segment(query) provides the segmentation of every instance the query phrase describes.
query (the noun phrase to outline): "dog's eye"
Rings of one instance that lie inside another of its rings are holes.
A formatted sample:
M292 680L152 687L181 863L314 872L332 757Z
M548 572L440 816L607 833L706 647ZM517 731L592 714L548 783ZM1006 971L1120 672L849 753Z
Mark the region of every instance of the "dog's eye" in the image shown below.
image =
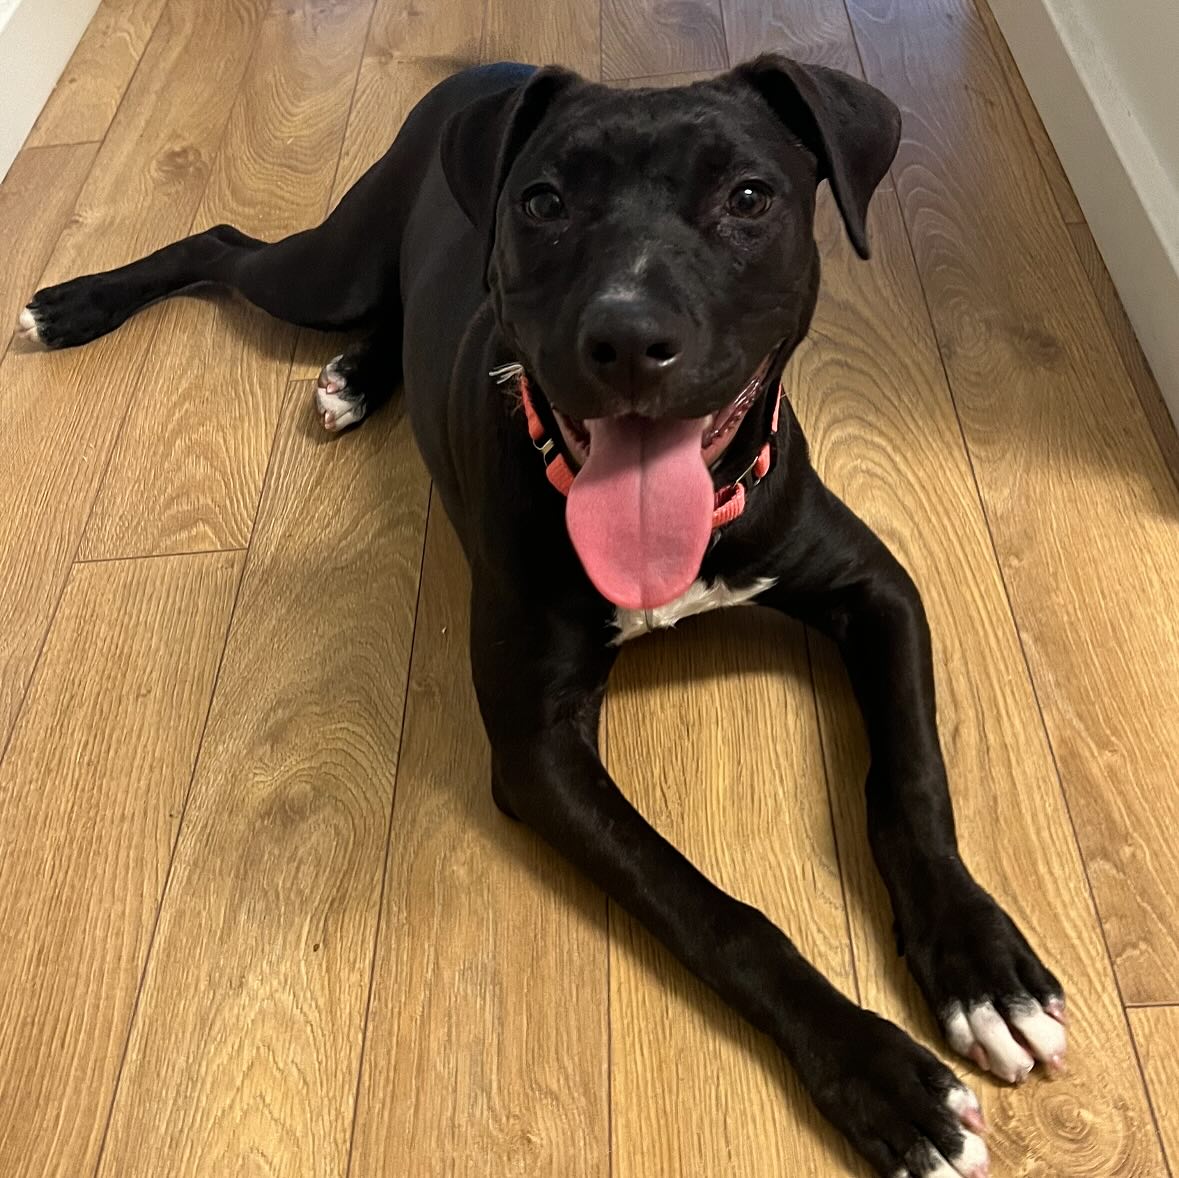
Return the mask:
M528 216L537 221L552 221L564 218L567 214L560 194L551 186L541 185L528 190L524 196L523 207Z
M745 181L740 184L730 193L726 207L730 215L747 219L759 217L767 211L772 201L772 195L768 187L760 181Z

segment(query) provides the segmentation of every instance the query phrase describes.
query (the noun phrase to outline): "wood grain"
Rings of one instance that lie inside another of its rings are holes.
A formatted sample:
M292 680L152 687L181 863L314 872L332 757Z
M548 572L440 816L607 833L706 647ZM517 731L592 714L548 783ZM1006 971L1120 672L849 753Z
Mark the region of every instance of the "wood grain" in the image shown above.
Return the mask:
M99 141L107 132L164 7L166 0L102 0L76 49L26 141L26 147Z
M76 213L54 253L45 281L56 282L90 271L114 267L153 251L188 232L209 179L215 157L248 66L264 16L274 0L173 0L165 6L154 34L133 77L80 196Z
M1171 834L1179 822L1173 770L1179 759L1179 500L1081 265L972 5L965 0L851 0L869 79L886 88L904 109L906 129L894 173L914 251L1007 587L1125 998L1132 1002L1174 1000L1179 973L1179 848Z
M72 574L0 773L0 1041L0 1171L23 1178L92 1174L105 1124L224 640L242 560L235 553L208 556L78 567Z
M114 1110L99 1175L297 1174L309 1178L341 1175L345 1170L420 565L428 487L405 420L392 409L353 434L329 441L316 428L307 384L295 384L284 410L277 447L234 618Z
M1010 912L1069 992L1071 1043L1069 1077L1012 1089L973 1075L994 1131L989 1139L999 1172L1041 1176L1159 1175L1157 1143L1076 841L1000 577L951 400L947 391L895 193L877 199L870 225L875 260L866 266L855 257L829 198L823 199L818 229L825 283L811 336L790 363L788 391L812 443L818 468L829 485L882 537L911 572L924 597L933 635L940 724L964 856L982 883ZM947 1058L936 1028L895 952L890 913L867 847L862 786L867 766L861 724L834 647L814 639L816 686L863 1001L916 1033Z
M1035 154L1039 161L1063 219L1070 224L1085 224L1084 216L1070 183L1041 119L1005 38L986 0L975 0L978 16L988 35L997 62L1017 106Z
M1179 1168L1179 1008L1175 1007L1131 1008L1128 1015L1138 1047L1172 1174Z
M145 411L131 413L117 446L82 543L82 558L91 559L244 546L249 537L288 375L297 330L223 297L172 302L163 315L154 347L135 377L134 402ZM248 77L234 109L193 224L200 227L229 222L254 236L273 241L319 222L327 209L372 3L341 4L336 0L274 0L262 27Z
M361 65L332 195L332 208L368 168L388 150L404 120L420 98L436 84L455 71L454 63L445 57L415 61L403 60L383 53L374 55L366 52ZM314 379L327 361L361 336L344 333L329 333L305 329L300 331L291 368L292 379ZM389 328L400 333L401 323L396 323Z
M1164 460L1174 479L1179 483L1179 434L1115 286L1087 224L1082 223L1069 225L1069 232L1079 258L1097 298L1119 355L1136 392Z
M366 56L387 62L429 58L449 60L448 74L478 61L483 37L485 0L377 0L371 31L366 48Z
M612 774L652 824L720 886L766 912L835 984L855 998L844 907L809 668L801 628L750 608L683 626L625 647L607 699L608 763ZM813 1108L779 1051L690 975L631 918L611 907L611 1091L614 1173L618 1178L675 1178L688 1173L760 1176L862 1174L850 1151Z
M485 28L482 55L484 61L515 60L541 65L554 64L563 65L597 81L601 74L601 0L486 0Z
M406 712L406 737L399 766L385 896L351 1172L354 1178L400 1173L413 1178L606 1178L610 1171L607 1113L607 953L604 898L524 827L500 815L491 799L489 754L472 688L467 652L469 576L457 540L436 499L432 507Z
M734 65L766 52L779 52L801 61L820 64L839 69L855 76L861 76L859 59L846 10L841 0L722 0L724 24L730 58Z
M716 76L716 71L697 71L681 73L666 74L624 79L613 82L614 86L621 89L667 88L684 85L688 85L698 81L708 80Z
M0 367L0 391L5 407L4 463L0 463L0 499L5 505L0 553L0 731L8 734L34 661L75 552L132 392L127 376L142 368L162 307L148 309L117 332L85 348L52 353L12 347ZM167 8L79 196L76 209L51 256L43 283L123 263L187 233L207 180L206 160L213 155L250 55L266 0L219 0L214 4L177 0Z
M602 0L601 27L602 78L612 79L725 68L729 64L719 0Z
M0 276L0 339L5 347L16 325L18 314L28 301L63 229L73 212L75 201L93 163L97 149L93 143L41 148L25 148L19 153L0 186L0 254L6 262ZM0 398L6 397L0 385Z

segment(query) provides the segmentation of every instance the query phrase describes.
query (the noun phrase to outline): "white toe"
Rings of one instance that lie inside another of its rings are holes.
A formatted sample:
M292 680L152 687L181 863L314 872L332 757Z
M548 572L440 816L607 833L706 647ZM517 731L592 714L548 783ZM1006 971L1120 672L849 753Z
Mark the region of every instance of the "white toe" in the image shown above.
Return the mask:
M36 320L31 310L27 306L21 310L18 319L18 325L21 335L25 338L40 343L40 334Z
M1061 1023L1045 1012L1038 1003L1033 1002L1025 1008L1012 1010L1010 1022L1023 1038L1037 1059L1060 1067L1067 1048L1067 1034Z
M975 1037L985 1050L993 1072L1010 1083L1018 1083L1028 1075L1034 1066L1034 1060L1014 1039L1005 1021L990 1003L983 1003L968 1012L967 1019Z
M966 1132L963 1147L953 1160L953 1167L958 1174L971 1176L980 1172L984 1172L989 1160L988 1151L982 1138L971 1132Z
M931 1160L933 1168L923 1171L923 1178L960 1178L961 1172L954 1167L938 1152L934 1151Z
M339 368L339 364L343 359L343 354L339 354L327 362L323 367L319 375L319 381L321 385L333 384L338 388L343 387L347 382Z
M959 1116L970 1113L981 1115L981 1107L978 1098L974 1092L964 1085L962 1085L951 1090L946 1099L947 1105Z
M976 1043L975 1036L971 1028L961 1004L955 1002L944 1019L945 1034L950 1045L955 1051L964 1056L969 1056L971 1047Z
M363 398L345 398L319 386L316 390L316 403L325 428L330 432L337 432L363 419L366 409Z

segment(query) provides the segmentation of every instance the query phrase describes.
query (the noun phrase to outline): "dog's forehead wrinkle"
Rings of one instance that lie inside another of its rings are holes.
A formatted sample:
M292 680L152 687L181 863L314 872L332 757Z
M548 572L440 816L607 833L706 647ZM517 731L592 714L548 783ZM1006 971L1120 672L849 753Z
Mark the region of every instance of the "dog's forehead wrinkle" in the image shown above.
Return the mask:
M737 121L723 119L715 110L684 110L673 107L662 111L627 105L612 110L613 104L605 104L603 109L579 110L575 107L565 110L549 127L539 145L544 154L563 166L633 166L644 159L661 154L672 154L682 159L685 150L695 155L731 156L736 147L748 152L749 139Z

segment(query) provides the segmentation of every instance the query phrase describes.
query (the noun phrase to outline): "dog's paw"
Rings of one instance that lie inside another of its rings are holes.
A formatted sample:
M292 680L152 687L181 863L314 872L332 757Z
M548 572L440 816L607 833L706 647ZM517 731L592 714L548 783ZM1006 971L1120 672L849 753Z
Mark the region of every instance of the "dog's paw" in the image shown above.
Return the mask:
M330 432L337 432L362 421L366 414L367 408L365 396L351 387L349 381L351 374L345 355L339 355L325 365L319 374L315 396L317 409L323 428Z
M966 1006L956 1000L943 1011L943 1024L948 1042L957 1052L971 1059L981 1068L1010 1083L1017 1084L1025 1080L1039 1060L1052 1073L1063 1073L1067 1047L1063 999L1050 999L1043 1005L1028 994L997 999L986 998Z
M21 338L35 344L44 344L34 308L31 304L22 309L18 318L17 335Z
M943 1064L894 1025L869 1012L857 1009L853 1022L824 1053L815 1068L824 1074L811 1091L820 1109L881 1174L893 1178L987 1178L989 1171L988 1151L982 1137L986 1126L977 1097Z
M1064 1071L1067 1047L1064 994L1058 981L1043 965L1017 927L989 895L963 872L939 890L937 911L918 933L905 934L905 951L912 971L939 1019L951 1048L1009 1084L1022 1083L1040 1062L1050 1074Z
M19 315L18 332L22 338L51 349L76 346L92 341L123 323L134 305L121 298L115 285L102 275L87 275L39 290Z

